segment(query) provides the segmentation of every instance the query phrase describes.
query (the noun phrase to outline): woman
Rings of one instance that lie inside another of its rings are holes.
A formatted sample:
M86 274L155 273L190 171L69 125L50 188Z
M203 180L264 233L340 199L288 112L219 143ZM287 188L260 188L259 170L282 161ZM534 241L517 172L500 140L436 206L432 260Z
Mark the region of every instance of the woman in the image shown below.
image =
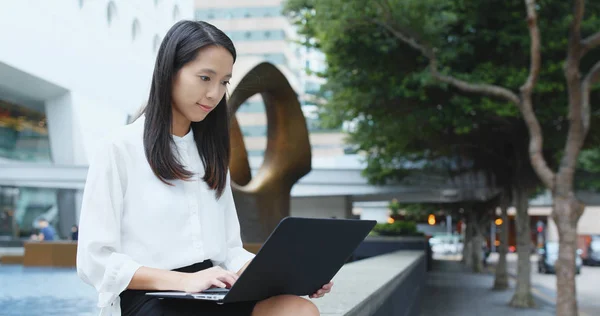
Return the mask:
M199 292L211 287L230 287L254 257L242 247L239 224L230 186L228 164L230 155L228 117L225 93L236 56L233 43L222 31L205 22L181 21L171 28L162 42L156 61L148 103L142 116L133 123L120 129L102 145L90 167L83 198L77 259L78 276L98 290L103 315L312 315L319 315L318 309L309 300L295 296L276 296L263 301L219 305L209 302L154 298L143 295L147 290ZM319 297L331 290L331 282L310 297Z

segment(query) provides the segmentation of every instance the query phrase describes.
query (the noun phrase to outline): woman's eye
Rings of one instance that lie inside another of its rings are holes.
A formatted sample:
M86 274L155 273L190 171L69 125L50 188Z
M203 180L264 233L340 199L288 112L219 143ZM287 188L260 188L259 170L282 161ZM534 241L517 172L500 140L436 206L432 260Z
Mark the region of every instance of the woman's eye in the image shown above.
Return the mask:
M200 76L201 80L204 81L210 81L210 77L206 76Z
M221 83L225 86L226 86L231 83L229 81L225 81Z

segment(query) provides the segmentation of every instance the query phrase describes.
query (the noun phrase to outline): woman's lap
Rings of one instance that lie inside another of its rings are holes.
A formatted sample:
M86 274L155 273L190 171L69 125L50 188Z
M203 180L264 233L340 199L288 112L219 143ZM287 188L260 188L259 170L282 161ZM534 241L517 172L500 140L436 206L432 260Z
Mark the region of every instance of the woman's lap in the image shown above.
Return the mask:
M256 302L232 303L220 305L214 302L198 300L178 299L162 299L145 295L146 291L134 290L127 290L120 294L121 304L121 312L123 316L210 316L229 315L250 316L256 303ZM208 260L193 265L177 269L174 271L189 273L200 271L211 267L212 263Z
M245 315L250 316L256 302L233 303L220 305L213 302L179 299L161 299L154 297L146 297L133 304L128 306L130 310L122 310L122 316L130 316L187 316L238 315L242 316Z

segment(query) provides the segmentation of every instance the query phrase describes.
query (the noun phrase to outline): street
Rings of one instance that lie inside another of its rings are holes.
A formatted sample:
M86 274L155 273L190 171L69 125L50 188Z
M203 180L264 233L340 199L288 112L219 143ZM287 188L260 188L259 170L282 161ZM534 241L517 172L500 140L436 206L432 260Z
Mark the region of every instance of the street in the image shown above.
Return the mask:
M583 266L581 274L576 276L577 295L580 313L587 316L600 315L600 297L598 289L598 284L600 284L600 267L595 267ZM538 273L537 266L537 255L531 256L531 271L533 290L534 294L545 300L556 303L556 276L553 274L544 274ZM512 253L507 256L509 273L513 275L517 274L517 255ZM497 254L491 254L488 260L489 263L494 265L497 261Z

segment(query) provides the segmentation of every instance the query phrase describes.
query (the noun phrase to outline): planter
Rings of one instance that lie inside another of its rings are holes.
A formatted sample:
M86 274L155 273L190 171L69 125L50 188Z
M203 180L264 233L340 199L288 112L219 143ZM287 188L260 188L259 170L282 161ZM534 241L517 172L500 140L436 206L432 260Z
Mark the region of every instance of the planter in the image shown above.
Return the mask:
M431 256L431 252L427 238L423 236L368 236L357 248L354 252L351 258L351 261L355 261L401 250L419 250L427 253L427 264L429 268L432 259Z

